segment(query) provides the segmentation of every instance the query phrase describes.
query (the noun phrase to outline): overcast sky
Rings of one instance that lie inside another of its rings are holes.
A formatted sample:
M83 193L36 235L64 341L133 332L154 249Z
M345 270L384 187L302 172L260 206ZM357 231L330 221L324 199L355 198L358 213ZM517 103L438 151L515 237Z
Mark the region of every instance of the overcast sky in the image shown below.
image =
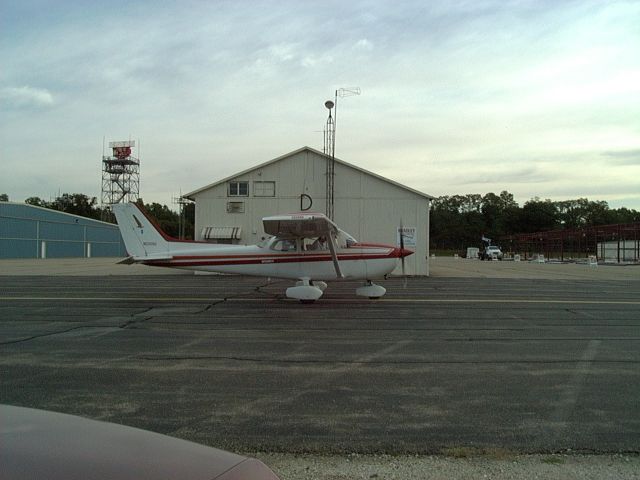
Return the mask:
M640 1L424 1L409 2L345 1L64 1L0 0L0 190L16 202L35 195L48 200L60 191L100 197L102 139L140 141L142 198L170 205L172 198L306 145L322 150L322 131L327 113L323 104L340 87L361 87L362 95L339 99L336 150L339 158L434 196L509 190L521 204L535 196L557 200L584 197L640 210Z

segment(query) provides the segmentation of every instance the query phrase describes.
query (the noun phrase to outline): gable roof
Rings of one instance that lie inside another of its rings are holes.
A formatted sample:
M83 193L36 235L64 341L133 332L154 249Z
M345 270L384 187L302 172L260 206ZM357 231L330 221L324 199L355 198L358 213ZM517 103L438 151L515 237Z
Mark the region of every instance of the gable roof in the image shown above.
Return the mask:
M193 196L203 191L222 184L253 171L275 163L291 156L307 151L314 153L322 157L328 157L324 153L310 147L305 146L276 158L242 171L233 175L220 180L183 195L183 197L194 200ZM335 158L336 163L341 164L386 182L430 200L435 197L427 194L411 188L372 172L342 160Z

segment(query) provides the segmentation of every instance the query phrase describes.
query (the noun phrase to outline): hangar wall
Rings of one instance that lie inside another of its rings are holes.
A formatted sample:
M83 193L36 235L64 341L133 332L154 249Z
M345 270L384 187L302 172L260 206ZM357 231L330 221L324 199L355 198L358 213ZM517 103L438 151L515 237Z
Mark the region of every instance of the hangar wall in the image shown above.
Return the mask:
M0 202L0 258L59 258L82 257L124 257L126 253L117 225L26 204L13 202Z
M235 243L250 244L259 242L264 236L261 218L272 215L297 212L310 206L309 211L325 213L326 209L326 166L327 158L324 153L305 147L207 186L185 195L196 202L195 227L196 239L202 240L203 229L207 227L239 227L241 232ZM398 237L397 230L400 223L405 228L416 228L416 246L410 246L416 253L406 259L407 274L428 275L429 217L429 195L419 192L340 160L336 159L335 172L335 223L359 240L391 244L397 244ZM238 189L240 182L247 191Z

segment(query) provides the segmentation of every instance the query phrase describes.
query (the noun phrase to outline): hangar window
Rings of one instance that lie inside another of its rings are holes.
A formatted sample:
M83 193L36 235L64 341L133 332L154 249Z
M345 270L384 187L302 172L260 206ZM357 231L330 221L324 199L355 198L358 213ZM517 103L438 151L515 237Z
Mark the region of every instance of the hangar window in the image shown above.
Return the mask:
M249 181L233 181L228 183L228 196L249 196Z
M233 226L206 226L201 231L201 236L202 240L219 244L233 244L238 242L241 238L242 227Z
M244 213L245 211L245 207L244 202L227 202L227 213Z
M253 181L253 191L255 197L275 197L275 181Z

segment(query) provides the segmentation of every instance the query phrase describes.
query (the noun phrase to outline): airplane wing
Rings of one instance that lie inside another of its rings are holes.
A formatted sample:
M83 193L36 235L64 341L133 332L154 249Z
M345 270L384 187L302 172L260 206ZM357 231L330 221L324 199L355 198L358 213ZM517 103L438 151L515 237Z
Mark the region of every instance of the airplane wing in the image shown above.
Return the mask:
M337 277L344 278L337 258L335 236L338 231L338 226L322 213L301 213L299 214L282 215L267 217L263 218L264 230L266 234L282 237L286 236L307 238L323 236L327 237L332 258Z
M282 215L267 217L263 218L264 231L269 235L280 236L302 237L306 238L322 236L337 232L338 228L330 219L321 213L305 214L300 214Z

